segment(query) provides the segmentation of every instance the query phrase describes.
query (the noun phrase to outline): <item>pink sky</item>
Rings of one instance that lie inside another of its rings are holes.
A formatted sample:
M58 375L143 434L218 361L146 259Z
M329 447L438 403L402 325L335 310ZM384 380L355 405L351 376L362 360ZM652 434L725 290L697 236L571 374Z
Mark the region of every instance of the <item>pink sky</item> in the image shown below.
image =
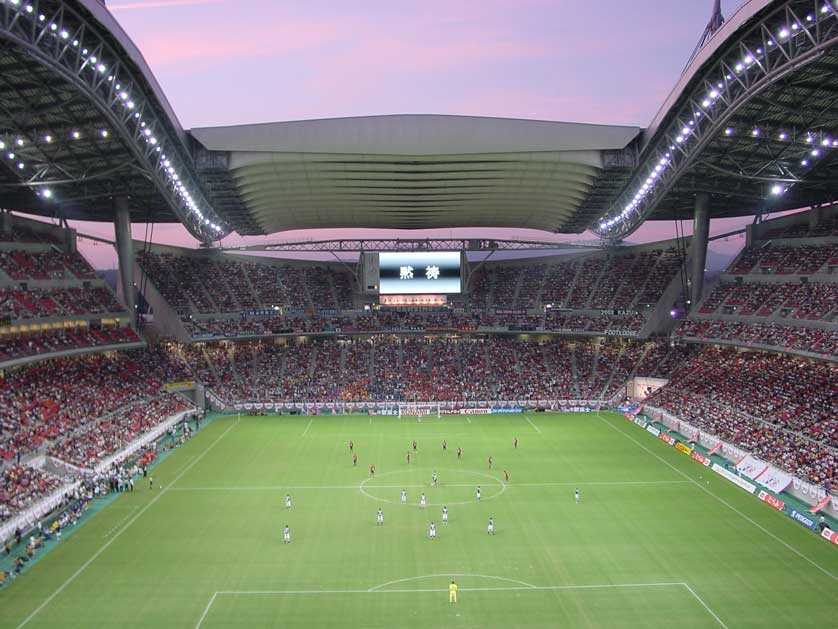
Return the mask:
M709 17L712 0L661 2L657 0L449 0L336 2L332 0L119 0L106 3L144 55L185 128L258 122L397 113L429 113L511 117L646 126L677 79ZM273 235L268 241L365 235L366 230L331 230L327 233L310 231ZM195 247L195 242L181 226L159 225L154 240ZM674 237L672 223L649 223L631 239L638 242ZM480 233L501 237L568 240L579 236L557 236L529 230L499 229ZM83 251L97 267L113 267L116 259L110 247L83 245ZM474 234L474 230L387 233L401 237ZM74 223L82 231L112 238L111 225ZM719 234L749 222L715 220L711 231ZM233 235L223 241L227 245L264 241ZM731 14L738 1L723 1L723 12ZM145 228L137 226L135 236L142 239Z

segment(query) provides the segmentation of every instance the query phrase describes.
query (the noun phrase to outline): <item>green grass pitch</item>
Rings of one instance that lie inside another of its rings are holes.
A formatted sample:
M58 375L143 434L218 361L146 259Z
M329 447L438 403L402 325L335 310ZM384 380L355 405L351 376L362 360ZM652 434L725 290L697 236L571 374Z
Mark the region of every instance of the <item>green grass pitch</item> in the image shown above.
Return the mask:
M832 545L613 413L428 417L424 419L356 416L223 418L214 421L154 470L155 489L139 481L136 492L121 496L0 593L0 627L260 627L745 627L834 626L838 605L838 552ZM458 604L449 604L447 587L453 578L459 586ZM413 438L419 446L409 465L404 459ZM282 544L282 526L291 526L292 544ZM348 441L354 442L360 461L353 468ZM438 539L428 539L428 524L437 522ZM450 523L441 524L441 505L449 507ZM489 516L495 519L495 536L486 534ZM383 508L385 525L376 526L377 508ZM440 486L431 488L432 470L439 472ZM399 504L402 487L408 492L408 505ZM285 493L292 495L293 508L284 509ZM377 466L376 478L369 479L369 464ZM581 490L581 504L574 501L574 488ZM510 471L510 483L502 483L503 470ZM428 507L417 506L424 490ZM478 484L483 500L474 500Z

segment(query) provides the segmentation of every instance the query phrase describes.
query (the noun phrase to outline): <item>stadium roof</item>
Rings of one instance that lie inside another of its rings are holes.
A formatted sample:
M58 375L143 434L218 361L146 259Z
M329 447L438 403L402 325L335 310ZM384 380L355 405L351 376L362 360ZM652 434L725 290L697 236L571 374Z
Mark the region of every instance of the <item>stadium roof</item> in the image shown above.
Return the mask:
M235 230L243 234L269 233L292 228L363 226L385 227L516 226L577 233L590 226L606 239L622 239L648 218L691 218L697 193L709 194L711 217L748 215L834 201L838 195L838 5L834 0L747 0L699 49L648 129L536 121L428 115L397 115L199 129L185 133L141 54L99 0L0 0L0 202L4 208L75 219L112 220L114 196L127 196L134 221L181 221L198 239L213 240Z
M297 228L335 227L430 228L465 226L511 226L581 233L595 216L578 213L606 167L627 174L634 154L625 148L639 135L640 128L523 120L435 115L393 115L193 129L190 134L208 151L222 154L244 206L239 216L227 216L239 232L268 233Z

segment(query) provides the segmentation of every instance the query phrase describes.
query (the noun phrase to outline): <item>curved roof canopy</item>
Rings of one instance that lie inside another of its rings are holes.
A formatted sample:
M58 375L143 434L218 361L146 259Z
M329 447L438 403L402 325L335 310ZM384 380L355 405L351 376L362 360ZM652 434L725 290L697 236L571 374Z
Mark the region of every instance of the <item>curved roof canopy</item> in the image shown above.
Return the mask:
M838 197L838 4L835 0L746 0L695 56L643 136L638 168L592 228L605 238L621 238L631 233L646 219L691 219L697 193L709 195L711 217L754 215L832 202Z
M138 50L99 0L1 0L0 5L0 183L0 202L3 208L76 219L113 220L113 198L124 196L134 221L181 221L196 237L208 241L230 231L213 208L196 173L185 134L154 77Z
M746 0L697 52L646 132L634 127L436 115L397 115L248 125L184 131L141 54L100 0L0 0L0 207L76 219L113 220L113 197L128 197L133 221L181 221L197 238L208 241L230 233L262 234L297 228L358 226L392 228L511 226L577 233L589 227L608 240L624 238L647 219L691 218L697 193L709 194L711 217L749 215L835 201L838 196L838 0Z
M211 155L197 162L224 161L242 202L243 212L226 218L242 233L271 233L289 229L337 227L421 228L499 226L536 228L551 231L582 232L593 217L578 213L607 167L626 170L634 154L625 148L638 136L640 128L507 119L436 115L393 115L193 129L190 134Z

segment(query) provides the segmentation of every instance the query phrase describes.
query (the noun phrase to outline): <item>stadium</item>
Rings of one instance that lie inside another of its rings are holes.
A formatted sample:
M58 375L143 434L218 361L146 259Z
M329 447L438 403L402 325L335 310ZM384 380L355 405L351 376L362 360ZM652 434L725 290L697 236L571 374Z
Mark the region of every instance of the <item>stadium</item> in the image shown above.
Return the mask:
M838 3L831 0L745 0L724 18L718 1L690 59L647 127L432 113L353 116L184 128L141 51L102 0L0 0L0 577L0 627L747 627L834 626L838 606ZM93 243L114 252L118 272L110 278L87 256ZM735 240L738 249L721 269L710 271L712 245ZM658 223L676 225L675 237L637 243L632 237ZM174 245L154 237L154 229L182 229L189 241ZM711 223L735 219L744 226L712 235ZM112 228L113 239L84 232L91 223ZM297 229L323 237L287 238Z

